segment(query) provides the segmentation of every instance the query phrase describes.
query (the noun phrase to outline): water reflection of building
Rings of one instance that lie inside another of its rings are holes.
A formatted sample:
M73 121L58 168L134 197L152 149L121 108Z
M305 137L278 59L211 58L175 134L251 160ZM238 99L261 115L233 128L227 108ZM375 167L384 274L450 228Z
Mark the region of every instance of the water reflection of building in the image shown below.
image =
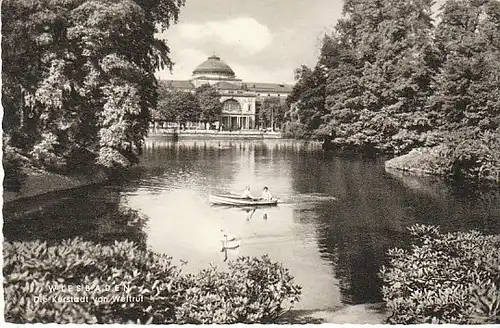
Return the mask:
M205 84L209 84L216 88L220 96L220 100L223 104L223 111L219 122L226 130L234 130L241 129L246 130L261 127L257 119L263 100L267 98L276 98L283 103L291 92L292 86L287 84L271 83L245 82L237 78L230 66L225 63L218 57L214 55L210 57L195 68L191 80L169 80L165 81L168 88L181 91L190 92L194 92L196 88Z

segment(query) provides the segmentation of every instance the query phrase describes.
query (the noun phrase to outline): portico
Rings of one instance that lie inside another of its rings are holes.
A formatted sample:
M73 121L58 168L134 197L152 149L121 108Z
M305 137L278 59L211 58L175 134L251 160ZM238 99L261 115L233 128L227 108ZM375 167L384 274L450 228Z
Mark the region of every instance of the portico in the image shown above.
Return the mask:
M253 123L252 115L239 115L223 114L221 117L221 124L222 130L237 130L241 129L246 130L253 129L254 121Z

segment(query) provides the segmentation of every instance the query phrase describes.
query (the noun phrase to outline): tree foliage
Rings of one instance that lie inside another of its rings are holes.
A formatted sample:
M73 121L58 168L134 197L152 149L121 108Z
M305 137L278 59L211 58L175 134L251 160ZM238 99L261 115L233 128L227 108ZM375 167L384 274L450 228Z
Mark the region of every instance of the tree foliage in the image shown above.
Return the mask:
M297 70L297 82L289 99L293 109L286 116L288 130L294 129L306 136L331 134L335 144L343 148L398 154L403 154L422 146L433 146L448 142L446 136L460 128L466 131L455 135L473 134L478 141L483 132L498 131L500 121L500 0L447 0L440 10L439 21L433 22L432 0L345 0L343 14L332 34L324 38L317 65L313 69L303 66Z
M465 1L451 0L445 3L441 17L441 21L436 30L436 39L442 59L440 70L436 77L435 92L431 100L431 105L435 107L440 114L441 120L448 130L467 127L476 127L482 131L498 129L500 121L500 72L500 1Z
M210 123L217 121L222 113L223 106L220 100L220 96L217 90L207 83L202 85L196 89L195 94L197 100L201 111L200 116L200 121Z
M167 44L155 36L177 20L180 8L184 4L184 0L119 0L49 0L43 1L7 0L2 2L2 18L3 104L5 112L4 131L9 136L13 146L44 164L51 165L48 160L64 165L76 160L81 152L89 152L93 154L97 163L107 167L120 167L136 163L146 131L149 110L156 106L156 81L153 75L156 69L171 66Z
M288 103L291 105L290 110L287 114L289 121L296 122L306 129L304 130L311 132L320 127L322 122L322 117L325 113L324 101L325 93L325 86L324 79L319 69L318 68L312 69L306 66L303 66L295 71L296 81L297 81L292 90L292 94L288 96Z
M157 108L153 113L154 118L161 121L178 122L182 124L186 124L186 122L195 122L200 119L201 109L197 98L193 93L177 90L172 90L165 87L164 85L159 88L159 99Z
M281 127L287 108L286 103L278 97L271 97L262 99L260 106L260 110L258 114L258 118L261 126Z

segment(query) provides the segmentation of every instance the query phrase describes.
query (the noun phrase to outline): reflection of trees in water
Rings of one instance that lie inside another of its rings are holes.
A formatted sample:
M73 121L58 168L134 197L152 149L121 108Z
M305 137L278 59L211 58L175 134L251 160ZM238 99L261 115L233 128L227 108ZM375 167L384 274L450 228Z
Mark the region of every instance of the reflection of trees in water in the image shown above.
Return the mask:
M368 180L362 185L352 185L351 192L356 189L356 196L349 192L350 197L334 202L326 202L316 206L318 234L318 244L323 257L331 261L334 267L335 277L339 279L341 292L344 302L354 304L380 301L381 281L378 276L379 269L387 260L386 253L389 248L408 246L409 235L405 228L417 222L440 225L442 231L465 231L475 229L489 233L500 233L500 223L497 218L500 214L499 197L491 193L476 195L468 202L465 197L460 199L450 198L446 200L430 198L422 195L418 197L412 193L395 192L391 197L376 197L373 184ZM398 206L399 210L389 210Z
M381 282L377 275L379 270L386 260L386 252L389 248L407 246L408 235L406 228L415 223L433 224L441 226L443 231L475 229L488 232L500 232L500 223L497 219L500 214L500 205L499 198L491 195L471 198L472 192L426 193L410 189L400 182L390 178L385 173L382 166L376 162L344 158L323 159L313 152L308 156L291 164L293 189L301 194L322 193L337 197L338 200L309 203L309 208L315 212L315 225L319 236L318 241L321 254L333 264L335 275L339 280L343 301L347 303L359 303L379 301L381 296L379 290ZM305 215L296 210L295 216L299 217Z
M316 206L316 211L318 215L316 224L318 237L318 245L322 257L332 263L335 277L339 280L339 287L341 292L342 302L350 304L377 302L381 300L380 290L381 282L378 276L379 269L384 263L386 250L394 245L401 236L397 233L392 232L363 220L350 206L329 203ZM331 211L335 206L335 212Z
M385 259L385 250L393 243L384 232L371 226L364 226L357 215L355 215L349 205L335 204L333 200L328 202L313 204L310 210L301 209L293 211L298 223L311 224L316 228L317 240L320 256L332 265L335 278L339 280L339 286L342 303L355 304L378 302L381 298L380 289L381 283L378 277L378 271ZM309 211L315 212L314 217Z
M121 205L119 193L106 188L99 190L95 188L86 188L85 190L54 194L51 200L41 199L38 205L36 199L17 202L4 209L4 226L3 231L6 241L27 241L39 239L51 243L78 236L88 240L106 244L112 243L116 240L129 240L135 242L141 247L146 248L146 237L145 229L148 218L137 211Z

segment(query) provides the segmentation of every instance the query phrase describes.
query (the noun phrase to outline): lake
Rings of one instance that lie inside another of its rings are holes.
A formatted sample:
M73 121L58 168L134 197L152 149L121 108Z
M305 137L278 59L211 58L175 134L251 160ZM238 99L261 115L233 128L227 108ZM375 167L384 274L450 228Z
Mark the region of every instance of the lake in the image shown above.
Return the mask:
M6 240L25 240L42 239L51 242L76 236L101 242L128 239L174 257L174 263L188 262L183 267L184 272L194 272L213 264L225 269L226 261L241 256L260 256L265 254L289 268L297 283L303 286L303 296L296 308L314 310L334 309L342 305L381 302L379 270L386 260L386 251L392 247L404 247L409 245L408 227L414 223L437 224L444 231L476 229L488 233L500 233L500 203L496 197L476 195L458 185L453 187L437 181L407 177L397 178L385 172L382 160L353 158L325 155L319 143L284 140L238 141L198 140L174 142L150 139L146 144L140 165L106 184L40 196L7 204L4 209L4 236ZM208 193L241 193L247 184L254 195L259 195L265 185L280 201L278 206L244 209L209 205ZM238 249L221 252L221 241L225 233L242 241Z

